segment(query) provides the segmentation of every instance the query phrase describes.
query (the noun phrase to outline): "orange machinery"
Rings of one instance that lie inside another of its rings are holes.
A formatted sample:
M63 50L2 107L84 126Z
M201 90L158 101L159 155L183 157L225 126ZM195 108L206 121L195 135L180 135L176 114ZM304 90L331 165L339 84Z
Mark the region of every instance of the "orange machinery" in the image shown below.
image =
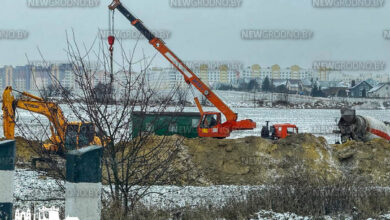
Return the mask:
M169 49L163 41L155 36L151 31L147 29L141 21L125 8L119 0L114 0L109 6L110 11L116 9L127 18L130 22L149 42L159 52L182 74L186 83L193 86L201 92L220 112L204 112L199 102L198 98L195 97L195 102L201 114L200 122L198 126L198 133L200 137L205 137L224 138L230 136L230 133L235 130L251 130L256 128L256 123L249 119L238 121L238 114L232 111L211 89L196 76L190 68ZM111 48L112 46L114 37L109 35L109 42ZM221 112L225 117L227 121L222 122Z
M276 124L269 126L269 121L265 122L267 123L265 127L264 125L261 131L261 135L263 138L278 139L283 139L290 135L294 134L298 134L298 128L296 125L287 123L281 124Z

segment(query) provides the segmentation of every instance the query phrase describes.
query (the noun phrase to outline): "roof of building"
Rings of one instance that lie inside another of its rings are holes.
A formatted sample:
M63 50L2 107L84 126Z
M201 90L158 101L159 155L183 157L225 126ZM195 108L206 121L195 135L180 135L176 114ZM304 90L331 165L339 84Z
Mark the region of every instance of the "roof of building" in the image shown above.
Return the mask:
M287 85L287 83L288 81L284 79L274 79L273 81L272 79L272 84L276 87L283 85Z
M311 86L313 84L311 80L306 78L307 79L303 79L302 82L302 84L305 86Z
M302 82L302 80L296 79L291 79L287 81L291 84L301 84Z
M372 88L373 86L365 81L362 81L360 82L351 88L349 89L354 89L359 87L363 84L366 84Z
M370 91L369 89L369 93L373 93L376 92L382 88L382 87L386 85L390 85L390 83L381 83L371 89Z
M366 82L372 86L375 87L380 84L376 81L370 78L371 79L367 79Z

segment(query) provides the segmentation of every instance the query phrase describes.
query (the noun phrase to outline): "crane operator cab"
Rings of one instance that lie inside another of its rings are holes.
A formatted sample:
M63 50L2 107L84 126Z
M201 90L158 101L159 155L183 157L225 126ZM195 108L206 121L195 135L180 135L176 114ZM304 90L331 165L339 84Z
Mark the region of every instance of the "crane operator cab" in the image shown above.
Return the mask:
M229 136L230 133L231 132L221 125L221 113L217 112L205 112L202 116L200 123L198 127L198 133L200 137L208 137L225 138Z
M65 148L67 151L72 150L78 149L89 145L92 143L97 142L93 139L95 139L95 127L93 123L73 122L72 122L67 125L65 133Z

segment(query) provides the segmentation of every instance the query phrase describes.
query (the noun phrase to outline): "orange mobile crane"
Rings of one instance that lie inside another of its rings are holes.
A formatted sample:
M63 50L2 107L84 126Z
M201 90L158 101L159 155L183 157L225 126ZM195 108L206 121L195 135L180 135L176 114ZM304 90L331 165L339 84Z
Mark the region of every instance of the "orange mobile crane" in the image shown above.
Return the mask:
M249 119L238 121L238 114L232 111L213 91L194 74L192 70L167 47L163 41L154 35L151 31L146 28L142 22L125 8L119 0L115 0L108 6L111 11L116 9L122 13L130 22L149 42L157 50L182 74L186 83L193 86L201 92L220 112L204 112L197 97L194 98L196 104L201 114L201 118L198 127L198 133L200 137L205 137L224 138L230 136L230 133L235 130L251 130L256 128L256 123ZM109 39L110 48L112 47L114 36L109 36L108 41ZM221 112L225 117L227 121L222 122Z

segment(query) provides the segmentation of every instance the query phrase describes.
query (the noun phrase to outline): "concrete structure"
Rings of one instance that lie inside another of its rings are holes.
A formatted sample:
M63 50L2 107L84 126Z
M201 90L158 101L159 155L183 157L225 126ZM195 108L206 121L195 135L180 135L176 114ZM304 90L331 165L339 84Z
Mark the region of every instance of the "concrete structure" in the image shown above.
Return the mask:
M71 151L66 154L66 182L65 189L66 187L65 202L65 216L72 217L76 217L83 220L97 220L101 219L101 194L102 186L101 182L102 174L102 166L101 162L102 154L102 147L98 146L90 146L82 149Z
M8 140L0 142L0 220L13 220L12 214L13 204L14 180L15 160L15 140Z

